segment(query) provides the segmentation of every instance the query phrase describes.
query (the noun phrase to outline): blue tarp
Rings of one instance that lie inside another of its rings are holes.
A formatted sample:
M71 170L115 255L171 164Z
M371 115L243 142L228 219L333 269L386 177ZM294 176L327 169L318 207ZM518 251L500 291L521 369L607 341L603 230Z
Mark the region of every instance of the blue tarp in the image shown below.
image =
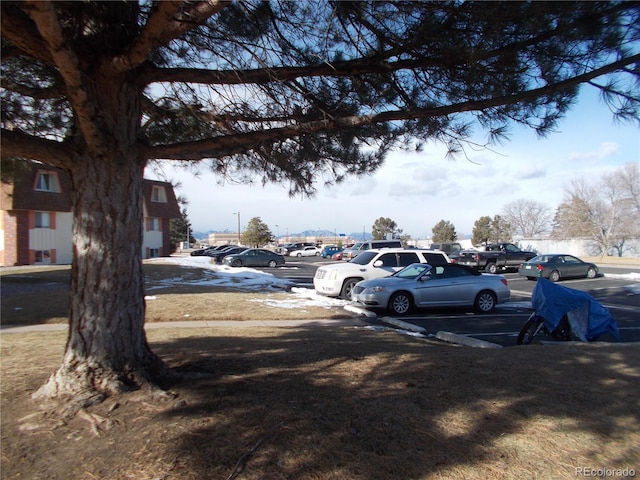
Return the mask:
M551 332L556 328L566 314L574 336L583 341L590 341L605 333L610 333L616 340L620 339L617 324L607 309L588 293L562 286L554 283L544 278L538 278L532 296L532 305L537 314L544 319L547 330Z

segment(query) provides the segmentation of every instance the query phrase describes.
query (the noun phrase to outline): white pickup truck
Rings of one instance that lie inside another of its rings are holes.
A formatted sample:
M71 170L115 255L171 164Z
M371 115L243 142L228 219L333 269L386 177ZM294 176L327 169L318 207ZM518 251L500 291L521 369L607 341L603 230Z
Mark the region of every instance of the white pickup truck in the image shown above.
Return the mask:
M360 281L387 276L413 263L427 263L433 265L441 265L451 262L444 252L422 249L384 248L364 251L349 262L332 263L318 268L314 277L314 287L317 293L326 296L339 297L350 300L353 286Z

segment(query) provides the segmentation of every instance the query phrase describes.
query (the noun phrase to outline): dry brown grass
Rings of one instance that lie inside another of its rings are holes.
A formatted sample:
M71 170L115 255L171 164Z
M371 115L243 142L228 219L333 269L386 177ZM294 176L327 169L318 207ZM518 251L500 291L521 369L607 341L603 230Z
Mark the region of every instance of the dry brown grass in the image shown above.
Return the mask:
M447 346L390 332L376 332L360 328L313 328L286 329L154 329L148 333L153 348L177 370L210 374L206 377L170 387L177 396L172 403L149 403L130 394L89 409L100 425L93 434L87 417L79 416L66 423L49 423L28 397L45 379L59 361L65 339L62 333L3 334L2 339L2 478L199 479L450 479L574 478L576 468L640 468L640 352L634 347L600 345L474 349Z
M598 344L475 349L457 347L395 333L350 327L314 328L168 328L147 330L152 349L179 371L200 374L199 378L169 387L176 396L173 402L154 403L134 392L93 407L68 422L46 416L29 397L58 366L65 342L65 333L5 333L1 337L2 478L57 479L360 479L575 479L577 468L640 469L640 350L634 346ZM212 309L220 308L213 292L158 292L151 293L176 306L172 317L179 317L189 305L180 301L192 296ZM236 298L227 305L243 303Z

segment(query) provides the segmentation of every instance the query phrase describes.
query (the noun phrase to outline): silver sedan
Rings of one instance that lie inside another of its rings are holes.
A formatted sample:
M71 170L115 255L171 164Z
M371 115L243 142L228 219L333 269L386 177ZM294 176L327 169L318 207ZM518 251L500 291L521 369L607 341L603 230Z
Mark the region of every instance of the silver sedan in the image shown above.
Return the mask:
M428 264L414 263L390 276L362 281L356 284L352 293L352 299L366 307L387 309L397 315L407 314L415 308L434 307L450 307L471 306L479 313L491 312L497 304L509 301L510 291L506 278L501 275L484 274L463 266L454 264L434 266Z

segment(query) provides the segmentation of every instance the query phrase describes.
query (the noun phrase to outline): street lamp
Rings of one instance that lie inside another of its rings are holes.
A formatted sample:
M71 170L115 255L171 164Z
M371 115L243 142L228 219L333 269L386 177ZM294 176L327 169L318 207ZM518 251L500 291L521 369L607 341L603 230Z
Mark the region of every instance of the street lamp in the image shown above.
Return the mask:
M241 242L241 237L240 218L240 212L234 212L234 215L237 215L238 229L238 243L240 246Z

